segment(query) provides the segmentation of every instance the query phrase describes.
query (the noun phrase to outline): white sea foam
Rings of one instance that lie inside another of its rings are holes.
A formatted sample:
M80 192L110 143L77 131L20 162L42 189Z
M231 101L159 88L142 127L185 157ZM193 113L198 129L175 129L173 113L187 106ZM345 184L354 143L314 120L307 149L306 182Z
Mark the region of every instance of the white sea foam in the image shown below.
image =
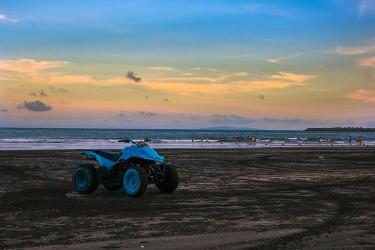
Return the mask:
M331 147L354 146L357 144L350 144L343 140L323 143L302 141L293 141L270 140L268 139L264 140L260 140L255 144L248 142L222 142L218 140L195 140L195 141L183 139L169 140L163 139L159 139L150 142L149 145L154 148L248 148L271 147L320 147ZM76 149L120 149L131 144L120 143L116 140L108 139L14 139L6 138L4 139L0 139L0 150L53 150ZM364 141L364 145L369 146L375 146L375 141Z

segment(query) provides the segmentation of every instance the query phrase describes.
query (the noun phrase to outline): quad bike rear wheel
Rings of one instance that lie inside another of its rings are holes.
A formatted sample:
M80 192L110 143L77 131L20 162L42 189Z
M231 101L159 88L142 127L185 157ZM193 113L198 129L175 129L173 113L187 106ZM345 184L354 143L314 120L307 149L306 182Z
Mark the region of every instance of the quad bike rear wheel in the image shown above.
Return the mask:
M170 193L174 192L177 188L179 183L179 177L176 168L172 165L169 165L165 166L165 175L163 181L156 183L157 188L163 193Z
M74 166L72 179L74 188L78 193L83 194L88 194L94 192L98 187L98 182L96 172L94 165L88 164L84 164L80 165Z
M142 196L146 191L147 189L148 184L148 180L147 173L145 169L139 166L130 166L125 172L123 176L123 190L128 196L133 198Z

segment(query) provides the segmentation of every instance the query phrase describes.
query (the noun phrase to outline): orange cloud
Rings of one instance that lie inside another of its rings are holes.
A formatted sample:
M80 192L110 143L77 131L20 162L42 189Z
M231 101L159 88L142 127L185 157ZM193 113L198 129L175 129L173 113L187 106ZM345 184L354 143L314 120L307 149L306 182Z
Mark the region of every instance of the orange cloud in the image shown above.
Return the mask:
M359 47L344 47L340 46L336 48L334 52L337 54L342 55L361 55L370 53L375 52L375 44L370 44L370 45Z
M289 82L277 81L240 81L229 83L209 83L205 84L183 83L173 82L175 83L145 83L141 85L147 88L170 93L183 95L202 94L223 94L237 92L254 92L259 90L270 89L279 89L303 84Z
M218 77L174 77L162 78L156 79L156 81L161 82L199 82L220 82L224 80L224 77L220 76Z
M245 77L249 75L247 72L233 72L235 73L221 74L216 76L208 77L193 76L175 77L160 78L155 80L155 81L160 82L202 82L215 83L219 83L232 77Z
M132 84L132 81L124 77L119 77L104 79L100 79L87 75L72 75L54 74L50 74L46 75L42 73L41 75L37 75L29 77L28 78L29 81L34 83L55 84L78 84L89 85L106 86L115 85Z
M223 94L235 92L252 92L267 89L276 89L285 88L298 85L306 85L304 82L316 76L280 72L276 75L271 76L272 79L258 80L249 80L233 81L226 83L224 82L232 78L244 77L248 76L248 72L232 72L234 73L221 74L214 76L206 76L208 77L196 76L174 77L150 79L145 78L142 82L135 84L148 90L149 89L182 95L203 94ZM128 85L134 85L135 83L125 77L117 77L101 79L88 75L81 75L63 74L56 71L45 71L62 67L69 63L62 61L38 61L31 59L18 59L16 60L4 60L0 61L0 69L5 70L10 78L23 82L49 84L53 85L64 84L79 84L101 86Z
M0 70L3 71L17 73L36 74L41 72L45 70L53 69L62 67L68 64L70 62L64 61L39 61L31 59L19 58L21 59L11 60L0 60Z
M275 64L279 64L280 62L280 60L275 58L270 58L272 59L267 59L267 62Z
M172 71L176 69L174 67L166 66L154 66L150 67L151 70L164 71Z
M363 89L359 89L347 95L347 97L354 101L362 102L367 103L375 103L375 91L372 91Z
M317 77L313 75L297 74L285 72L278 72L278 74L272 75L271 78L274 79L289 81L293 82L302 83L315 78Z
M371 56L373 57L362 58L357 61L359 66L368 67L375 68L375 56Z

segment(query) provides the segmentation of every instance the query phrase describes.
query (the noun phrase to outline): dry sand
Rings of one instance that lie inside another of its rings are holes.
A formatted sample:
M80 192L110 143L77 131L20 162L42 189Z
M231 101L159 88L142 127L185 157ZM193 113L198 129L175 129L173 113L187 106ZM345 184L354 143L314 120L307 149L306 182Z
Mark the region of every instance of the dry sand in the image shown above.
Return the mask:
M159 150L172 162L177 164L182 183L176 193L163 195L152 184L144 197L136 199L129 198L120 191L108 192L101 188L92 195L78 195L72 191L71 170L75 164L86 161L79 151L0 151L0 248L79 249L227 249L301 249L375 249L375 148L365 147L348 148L218 149L213 150L203 149Z

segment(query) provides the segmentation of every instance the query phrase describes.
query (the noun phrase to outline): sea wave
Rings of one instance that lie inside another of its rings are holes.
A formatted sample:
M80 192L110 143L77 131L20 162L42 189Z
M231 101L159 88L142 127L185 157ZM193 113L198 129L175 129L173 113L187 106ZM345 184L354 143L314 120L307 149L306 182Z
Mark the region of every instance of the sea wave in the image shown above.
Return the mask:
M330 146L355 146L356 142L351 144L345 140L334 140L321 143L314 141L267 139L258 140L254 143L249 141L239 140L220 140L208 139L198 140L176 139L156 139L149 142L149 146L156 148L242 148L265 147L291 147ZM75 149L119 149L131 144L125 144L113 139L37 139L15 138L4 138L0 140L0 150L52 150ZM375 146L375 140L365 141L362 143L367 146Z

